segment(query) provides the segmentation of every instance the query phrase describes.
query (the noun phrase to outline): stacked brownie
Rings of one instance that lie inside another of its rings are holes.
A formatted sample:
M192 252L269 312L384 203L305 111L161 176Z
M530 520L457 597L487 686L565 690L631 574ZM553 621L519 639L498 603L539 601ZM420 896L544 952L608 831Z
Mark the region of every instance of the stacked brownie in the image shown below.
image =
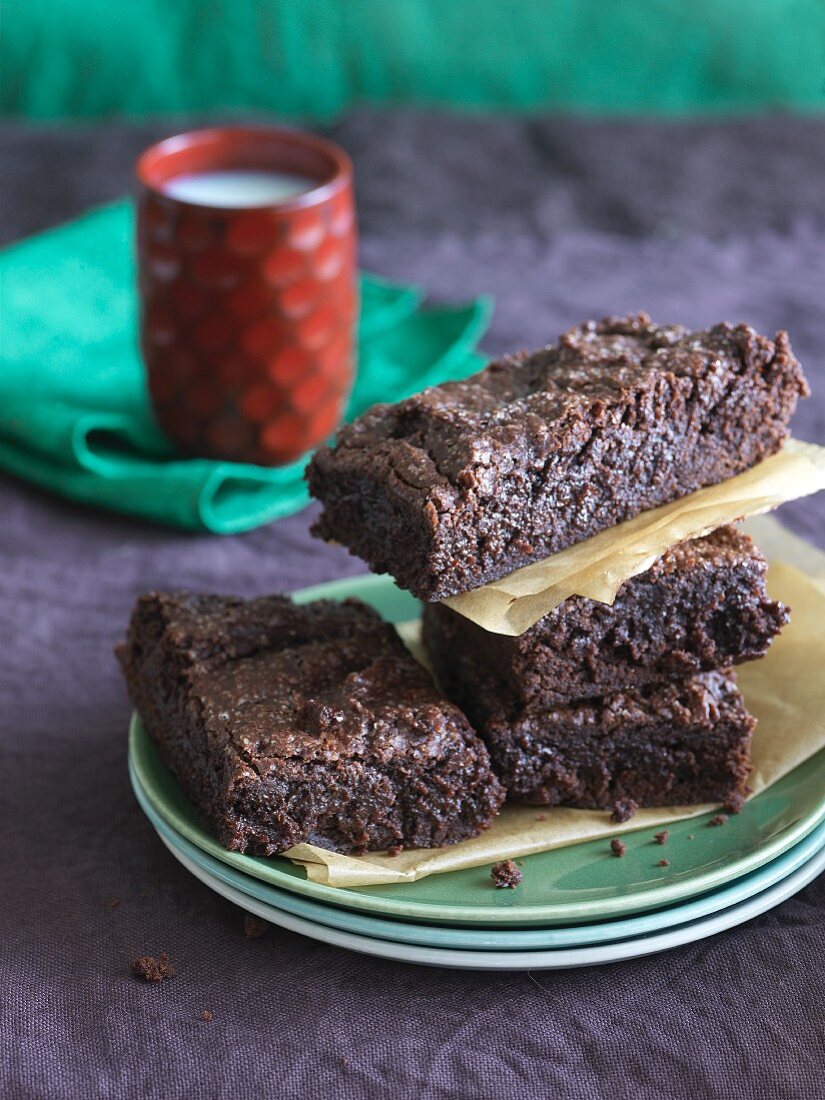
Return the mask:
M766 563L749 538L726 526L707 537L676 545L647 571L623 584L612 606L572 596L518 638L490 634L440 603L424 607L424 643L445 690L464 710L488 743L497 772L512 798L531 803L602 807L629 800L645 806L722 800L743 787L749 768L749 744L754 721L744 708L730 665L761 656L788 617L785 608L769 599L765 589Z
M320 450L309 467L310 490L325 504L315 533L343 544L425 601L424 638L434 670L447 693L466 712L490 750L494 768L512 798L533 803L607 808L619 800L654 805L724 800L742 790L749 770L749 745L754 722L745 709L730 666L762 655L788 615L765 594L765 562L750 540L728 527L673 548L647 572L625 583L612 607L574 596L517 639L489 634L436 601L491 581L650 509L743 472L780 448L805 381L784 332L771 340L742 325L721 324L702 332L654 325L646 315L583 324L538 353L504 358L468 380L437 386L394 406L377 406L339 433L334 447Z

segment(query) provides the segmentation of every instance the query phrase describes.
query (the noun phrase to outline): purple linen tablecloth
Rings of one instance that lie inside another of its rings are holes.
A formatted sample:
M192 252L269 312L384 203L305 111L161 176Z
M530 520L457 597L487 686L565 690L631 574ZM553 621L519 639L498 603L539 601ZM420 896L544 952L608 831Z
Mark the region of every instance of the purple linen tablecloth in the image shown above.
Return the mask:
M0 481L0 780L0 1095L7 1097L584 1097L811 1097L823 1095L824 879L749 925L663 955L586 971L486 975L389 963L341 951L276 929L260 940L244 939L242 914L187 875L164 849L131 796L126 773L128 703L111 653L136 594L151 587L179 587L256 594L357 573L361 563L309 539L310 512L234 538L188 536L76 507L9 479ZM722 124L648 125L466 119L404 114L361 114L340 126L336 135L356 157L364 266L392 278L420 281L445 300L491 291L498 301L488 351L539 345L584 317L639 309L693 325L744 319L764 330L787 327L815 390L794 422L799 437L825 442L825 202L825 124L782 118ZM165 128L1 128L4 241L56 223L127 190L133 154ZM796 531L825 546L825 497L787 506L782 514ZM132 957L166 950L179 976L155 988L128 976Z

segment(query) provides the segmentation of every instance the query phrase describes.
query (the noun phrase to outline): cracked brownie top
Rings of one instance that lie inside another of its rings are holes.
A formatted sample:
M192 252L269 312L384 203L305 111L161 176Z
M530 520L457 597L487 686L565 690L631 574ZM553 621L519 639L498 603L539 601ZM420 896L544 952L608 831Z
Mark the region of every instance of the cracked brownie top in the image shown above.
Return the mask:
M557 421L575 413L591 419L601 413L595 401L610 401L652 386L664 372L685 383L684 392L689 394L691 384L702 382L705 399L722 398L733 375L751 369L795 372L799 396L808 392L799 366L792 354L787 333L780 330L773 341L745 325L719 324L704 332L692 332L679 325L657 326L643 312L634 316L586 322L563 333L558 342L539 351L505 356L469 379L433 386L393 406L377 405L354 424L341 430L338 445L367 447L380 440L401 441L425 454L439 475L459 488L481 480L493 450L502 445L509 449L529 441L532 459L540 464L561 441ZM632 409L625 415L628 420L639 411Z
M422 666L411 656L394 629L360 600L320 601L298 606L287 597L278 595L249 600L182 593L149 593L139 598L136 616L149 612L155 616L171 651L179 654L189 696L198 709L200 720L214 738L231 742L249 766L266 775L274 759L294 757L317 761L370 756L387 762L397 758L425 766L428 759L441 757L453 745L463 750L473 735L462 713L443 698Z
M392 406L377 405L339 432L334 447L319 449L308 468L309 489L325 506L313 530L322 538L339 541L427 601L475 587L655 506L745 470L780 447L798 398L809 391L784 331L771 340L745 325L720 324L697 333L676 325L657 326L644 314L583 324L566 332L554 346L501 359L470 378L435 386Z

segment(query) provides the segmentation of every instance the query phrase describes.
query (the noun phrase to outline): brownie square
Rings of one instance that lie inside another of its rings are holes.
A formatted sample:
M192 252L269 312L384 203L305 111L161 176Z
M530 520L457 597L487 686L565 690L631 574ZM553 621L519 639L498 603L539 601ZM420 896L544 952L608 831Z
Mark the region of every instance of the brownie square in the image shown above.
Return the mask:
M709 672L681 681L645 685L595 698L550 705L525 705L487 679L480 682L472 717L489 748L494 768L512 799L530 804L605 809L624 802L644 807L723 801L743 791L750 769L750 743L755 721L745 708L732 672Z
M346 853L401 847L438 847L474 836L491 823L505 795L491 770L488 752L459 709L444 698L389 625L364 604L354 600L296 605L283 595L247 600L230 597L151 593L137 599L126 638L117 651L131 697L162 758L222 845L230 850L270 856L304 841Z
M325 506L312 531L323 539L337 541L428 603L477 587L650 509L742 472L780 449L799 396L809 391L784 331L769 339L745 325L722 324L693 333L680 326L659 326L643 315L585 323L563 334L556 346L499 360L469 379L439 385L392 406L377 405L339 432L333 447L320 448L308 467L309 489Z
M786 607L768 598L765 583L767 563L750 538L728 525L705 537L678 544L665 553L649 570L629 580L620 588L612 606L578 596L572 596L517 638L490 633L442 604L424 605L423 636L432 667L452 698L466 707L470 705L479 677L500 676L519 701L555 703L574 698L586 698L662 680L680 679L763 656L772 640L789 618Z

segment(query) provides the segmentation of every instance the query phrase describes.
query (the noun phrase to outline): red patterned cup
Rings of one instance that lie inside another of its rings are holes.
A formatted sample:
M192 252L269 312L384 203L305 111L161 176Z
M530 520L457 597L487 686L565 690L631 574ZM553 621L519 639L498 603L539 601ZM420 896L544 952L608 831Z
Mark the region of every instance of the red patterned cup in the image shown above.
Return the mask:
M152 400L161 428L185 453L270 465L289 463L330 435L340 421L353 378L356 313L356 233L350 160L338 146L307 133L261 127L227 127L183 133L148 148L136 163L140 186L137 245L141 309L140 340ZM279 202L231 189L234 177L285 178L300 177L306 188ZM216 177L228 183L222 195L191 189L191 182Z

